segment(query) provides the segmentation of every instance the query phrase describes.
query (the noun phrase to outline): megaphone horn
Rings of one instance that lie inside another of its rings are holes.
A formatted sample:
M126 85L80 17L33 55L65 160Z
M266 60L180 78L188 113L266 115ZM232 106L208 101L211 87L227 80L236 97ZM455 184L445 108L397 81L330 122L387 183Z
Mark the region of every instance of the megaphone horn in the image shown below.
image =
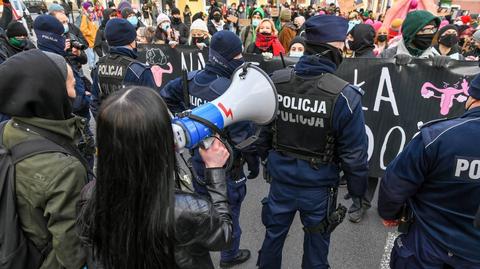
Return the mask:
M184 116L174 118L172 126L174 133L176 146L177 150L194 147L201 141L207 137L212 135L212 129L206 125L213 125L220 130L236 122L245 121L251 121L259 125L265 125L269 123L276 117L278 107L277 94L275 86L267 74L261 69L251 63L246 63L234 71L231 84L224 94L209 103L203 105L194 109L189 113L194 117ZM203 124L197 120L200 118L203 120L212 124Z

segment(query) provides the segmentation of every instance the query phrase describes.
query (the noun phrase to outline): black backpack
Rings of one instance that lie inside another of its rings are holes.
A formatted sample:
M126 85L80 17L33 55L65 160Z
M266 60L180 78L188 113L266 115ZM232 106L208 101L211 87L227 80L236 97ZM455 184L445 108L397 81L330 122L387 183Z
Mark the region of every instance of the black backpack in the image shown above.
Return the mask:
M7 122L0 123L0 269L38 269L52 249L51 241L42 249L38 249L24 234L21 228L16 206L15 177L15 165L23 160L38 154L44 153L59 152L81 158L77 152L70 147L60 146L66 141L55 141L59 138L45 130L28 125L13 123L27 130L33 130L42 136L34 140L28 140L18 144L9 149L3 145L3 136L4 128ZM85 161L82 157L81 162L85 165Z

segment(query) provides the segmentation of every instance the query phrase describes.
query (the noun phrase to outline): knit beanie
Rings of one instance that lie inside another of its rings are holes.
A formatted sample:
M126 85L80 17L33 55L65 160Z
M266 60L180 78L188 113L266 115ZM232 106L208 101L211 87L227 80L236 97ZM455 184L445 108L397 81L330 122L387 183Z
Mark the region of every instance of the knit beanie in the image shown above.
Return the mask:
M51 3L53 4L49 5L48 9L48 13L57 12L64 12L64 8L60 5L55 3Z
M452 30L450 29L457 31L458 31L458 30L457 26L452 24L449 24L443 27L439 30L438 31L438 38L439 38L448 30Z
M28 33L23 24L17 21L13 21L7 26L6 33L8 38L10 38L18 36L28 36Z
M305 40L304 38L300 36L297 36L293 39L292 40L289 45L289 51L293 45L297 43L299 43L303 45L305 47L306 45Z
M200 30L206 32L208 32L208 28L206 22L201 19L197 19L192 23L190 27L190 31L195 30Z
M252 16L256 14L259 14L262 20L265 16L263 8L259 7L257 8L253 11Z
M468 92L470 96L478 100L480 100L480 74L479 74L471 81L470 86Z
M130 44L136 40L136 30L134 26L125 19L113 18L108 21L105 28L105 36L107 40L109 46L125 46Z
M132 8L127 8L129 7L125 8L122 11L121 9L121 14L122 18L126 19L126 17L127 19L129 15L134 14L135 14L135 13Z
M396 18L392 20L390 27L395 30L399 30L399 29L402 25L403 24L403 20L400 18Z
M159 25L163 22L167 21L170 22L170 18L165 14L164 13L160 13L157 18L156 21L157 21L157 25Z
M82 3L82 7L86 10L90 7L94 6L92 4L92 3L87 1L87 2Z
M402 25L402 33L404 42L408 49L416 34L425 26L433 23L437 28L440 24L441 20L428 11L422 10L416 10L408 13Z
M289 22L291 21L291 17L292 15L291 10L286 8L287 9L282 9L280 13L280 21L285 22Z
M228 61L232 60L233 58L242 53L242 43L238 36L233 33L232 31L223 30L215 33L212 37L210 43L210 50L213 50L219 54Z
M175 14L180 15L180 10L178 8L174 7L173 9L172 7L171 14L173 15L177 15Z

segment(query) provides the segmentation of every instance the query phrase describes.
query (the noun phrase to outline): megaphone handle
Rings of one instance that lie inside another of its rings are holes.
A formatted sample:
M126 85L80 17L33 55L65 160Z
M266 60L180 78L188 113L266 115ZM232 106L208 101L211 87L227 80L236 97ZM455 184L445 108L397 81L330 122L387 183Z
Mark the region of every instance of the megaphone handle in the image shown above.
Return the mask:
M214 137L208 137L206 138L200 142L200 146L204 149L206 149L210 148L210 147L213 143L216 138Z
M205 149L208 149L213 143L215 139L218 139L224 144L230 155L230 156L226 165L225 168L228 172L233 166L234 160L234 154L233 149L228 142L218 137L211 136L206 138L199 143L199 146Z

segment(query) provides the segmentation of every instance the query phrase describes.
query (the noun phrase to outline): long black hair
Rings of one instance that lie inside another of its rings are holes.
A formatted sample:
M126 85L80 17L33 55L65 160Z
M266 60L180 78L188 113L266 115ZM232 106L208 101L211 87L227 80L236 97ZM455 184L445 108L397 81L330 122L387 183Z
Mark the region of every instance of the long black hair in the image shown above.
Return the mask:
M167 107L159 95L151 89L142 87L130 87L113 94L102 104L97 122L98 164L96 189L91 202L93 215L92 224L89 232L95 255L98 261L105 269L164 268L174 268L173 238L174 185L175 155L171 122Z

